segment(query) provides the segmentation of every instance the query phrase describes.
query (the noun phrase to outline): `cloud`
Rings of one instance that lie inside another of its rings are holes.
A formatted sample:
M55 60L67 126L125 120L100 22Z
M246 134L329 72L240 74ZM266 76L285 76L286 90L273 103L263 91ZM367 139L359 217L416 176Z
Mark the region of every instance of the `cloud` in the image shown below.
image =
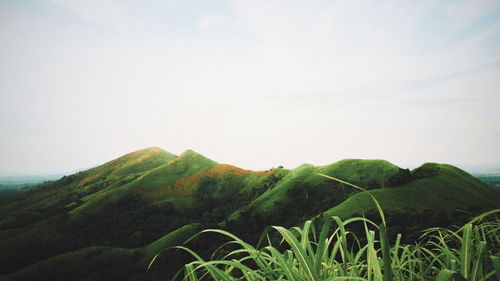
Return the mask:
M82 18L89 21L103 23L111 23L123 17L127 12L130 4L113 0L49 0L55 4L67 8L75 13Z
M176 3L177 5L177 0L165 0L163 1L161 6L166 7L171 7L175 5Z
M452 28L459 30L465 28L479 19L491 13L500 8L500 2L496 0L477 0L475 1L461 0L459 1L455 1L439 3L436 3L438 9L443 10L443 14L447 17L447 20Z
M10 28L2 31L5 44L0 46L3 64L0 68L0 120L9 120L1 124L3 153L10 157L6 163L17 161L20 170L28 161L17 160L16 147L19 139L30 140L23 147L39 147L39 157L45 157L44 152L66 146L60 157L69 157L66 151L98 151L102 161L143 146L158 145L179 153L189 146L216 159L249 168L266 168L282 162L290 167L301 162L326 163L345 157L374 157L403 160L407 162L461 160L465 162L500 159L496 142L477 137L499 130L499 91L500 55L497 51L500 32L499 19L490 16L496 7L492 1L455 1L451 4L433 1L351 1L295 0L235 1L115 0L52 0L50 7L60 14L61 7L93 24L78 29L69 23L75 20L66 16L49 18L52 13L29 18L9 17ZM481 155L475 156L474 147L484 148ZM113 25L110 33L102 25ZM456 139L464 139L458 147Z
M414 2L384 1L312 1L308 2L271 0L267 1L251 1L235 0L235 10L250 29L262 39L261 52L271 61L283 62L284 74L295 75L286 79L292 84L296 81L307 81L305 89L320 92L335 90L342 92L350 92L355 89L373 93L372 88L381 88L406 83L410 86L421 81L435 80L459 72L466 72L500 59L499 53L485 50L489 39L499 35L498 29L495 24L476 27L470 36L460 38L457 34L462 30L453 27L460 18L446 16L449 10L455 14L464 17L462 22L463 27L490 13L492 8L499 6L491 1L460 1L448 6L422 1ZM477 3L477 8L468 8L471 2ZM427 30L439 30L431 34ZM429 20L431 16L438 19Z
M211 28L224 23L224 19L225 19L224 15L218 14L208 14L201 17L198 22L198 26L203 29Z

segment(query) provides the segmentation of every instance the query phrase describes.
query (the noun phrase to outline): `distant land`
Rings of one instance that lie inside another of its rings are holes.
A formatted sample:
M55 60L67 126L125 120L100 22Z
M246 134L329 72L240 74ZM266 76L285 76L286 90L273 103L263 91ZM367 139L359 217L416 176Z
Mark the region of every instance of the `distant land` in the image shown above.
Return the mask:
M498 164L458 164L454 166L456 166L472 174L495 174L500 175L500 165Z
M20 175L16 176L0 176L0 189L21 188L38 184L49 181L52 181L60 178L64 176L64 174L56 174L52 175L28 175L24 176Z
M473 174L473 176L493 186L498 187L500 188L500 174Z

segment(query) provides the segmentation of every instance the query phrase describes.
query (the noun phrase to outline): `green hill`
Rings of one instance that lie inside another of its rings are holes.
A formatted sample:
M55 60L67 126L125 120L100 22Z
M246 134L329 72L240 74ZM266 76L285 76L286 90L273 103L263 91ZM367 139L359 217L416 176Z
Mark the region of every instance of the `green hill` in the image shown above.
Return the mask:
M358 191L353 188L343 186L336 182L318 175L318 173L330 175L372 189L380 188L390 183L403 170L385 160L370 160L348 159L325 166L317 167L309 164L305 164L291 171L280 171L284 176L276 185L261 195L246 208L233 213L226 222L234 228L240 228L246 225L257 225L261 228L267 225L276 224L291 226L310 218L339 204ZM253 223L249 224L245 223L250 219ZM242 222L241 226L238 221Z
M0 253L0 280L57 280L61 279L82 280L95 279L91 271L102 271L102 279L156 280L156 274L163 277L181 264L182 257L163 256L164 260L148 274L143 271L148 261L161 249L181 243L201 229L208 226L224 228L255 242L264 228L269 225L296 226L308 219L336 215L346 218L354 214L375 215L372 202L365 192L318 175L325 174L362 186L378 199L386 212L391 227L401 232L414 233L431 223L446 225L459 223L468 216L487 210L500 207L500 191L484 183L461 170L450 165L429 163L411 171L400 168L384 160L347 159L325 166L303 165L290 171L280 168L257 172L218 163L190 150L177 156L158 148L146 148L126 155L97 167L30 188L21 190L17 197L0 206ZM192 241L195 249L207 250L218 245L215 239L200 238Z
M64 177L54 182L45 183L24 191L23 199L1 206L0 211L1 216L0 221L0 230L14 226L19 227L19 221L13 223L12 218L19 215L19 210L29 210L29 214L24 217L32 216L33 220L26 219L21 221L28 223L40 219L36 214L45 215L50 215L58 212L76 207L80 201L84 201L90 196L104 190L109 190L124 185L154 168L173 161L178 157L158 148L153 147L127 154L117 159L83 172ZM8 216L11 214L15 216Z
M110 206L121 201L128 200L126 197L131 193L149 201L153 201L159 198L169 197L174 200L177 196L182 197L182 190L177 188L176 181L183 179L213 167L217 163L189 150L174 158L166 159L151 168L140 173L124 176L128 180L119 184L114 184L82 198L83 204L71 210L69 213L74 216L91 213L101 213L106 206ZM171 190L170 194L161 194L164 193L169 193Z
M452 166L444 164L427 163L412 171L413 179L407 183L395 188L387 188L378 190L374 190L370 192L380 203L387 212L395 211L400 212L415 212L432 209L433 210L451 212L457 210L484 209L497 208L500 204L498 200L498 190L493 189L483 182L471 176L464 171ZM366 193L360 193L352 196L337 206L325 212L324 215L329 216L337 215L346 219L354 214L366 213L370 211L374 211L375 206L372 201Z
M402 169L386 161L380 160L359 160L347 159L322 167L305 164L289 172L275 186L264 193L250 204L234 212L220 225L247 239L253 239L245 234L262 231L267 225L295 226L308 219L336 216L346 219L355 215L378 216L373 201L367 193L324 177L317 174L323 174L344 180L367 189L380 203L393 226L394 232L403 232L410 238L416 237L414 232L430 226L445 226L461 223L474 214L500 207L500 190L492 187L458 168L444 164L427 163L412 171Z
M180 228L143 247L131 249L96 246L84 248L78 250L57 255L27 267L14 273L0 276L0 280L37 280L41 281L46 280L143 280L143 276L147 275L146 268L153 258L158 252L167 248L182 244L198 232L203 230L204 226L200 224L190 224ZM126 266L127 270L122 269Z
M26 190L20 200L0 206L0 252L9 254L0 256L0 273L8 273L53 256L87 247L98 246L126 248L137 248L149 243L184 225L199 222L210 222L220 220L265 190L268 179L273 177L273 172L255 172L217 163L189 150L176 156L155 147L131 153L98 167ZM243 197L233 196L237 193L241 193Z

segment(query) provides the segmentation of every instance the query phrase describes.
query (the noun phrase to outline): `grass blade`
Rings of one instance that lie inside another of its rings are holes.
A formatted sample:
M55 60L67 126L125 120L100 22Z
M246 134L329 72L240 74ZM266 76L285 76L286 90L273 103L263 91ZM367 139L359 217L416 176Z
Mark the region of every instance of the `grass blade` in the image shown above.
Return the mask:
M460 272L464 278L468 278L470 271L470 266L472 254L472 224L468 223L470 224L466 224L463 230L463 234L461 244L461 249L460 253L461 261L461 267Z
M375 204L381 218L384 225L386 225L386 223L385 216L381 207L377 199L367 190L354 184L348 182L334 177L319 173L316 173L319 175L339 182L350 186L365 192L369 195Z
M384 224L380 224L379 229L380 240L382 252L382 257L384 265L383 269L384 275L384 281L391 281L393 280L392 271L392 265L390 253L390 245L388 239L387 230L385 225Z

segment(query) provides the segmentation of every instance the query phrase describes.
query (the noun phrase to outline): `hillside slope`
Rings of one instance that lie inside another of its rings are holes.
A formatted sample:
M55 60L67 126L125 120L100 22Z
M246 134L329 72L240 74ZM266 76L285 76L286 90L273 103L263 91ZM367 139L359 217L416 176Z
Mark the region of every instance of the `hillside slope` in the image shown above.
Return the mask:
M222 220L230 213L250 201L264 191L274 177L274 172L255 172L217 163L189 150L177 156L156 148L151 148L131 153L98 167L33 188L25 192L22 199L5 205L0 206L0 252L9 254L0 256L0 274L12 272L37 262L63 253L97 245L107 247L130 248L140 247L153 241L184 225L196 222L213 222Z
M338 178L365 188L378 200L397 231L409 234L426 226L434 226L458 223L475 214L500 207L500 189L495 189L458 168L444 164L427 163L412 171L400 168L386 161L380 160L361 160L347 159L322 167L305 164L289 172L271 189L265 192L250 204L234 212L220 226L228 229L245 237L245 233L261 232L267 225L284 225L290 227L301 223L308 219L339 216L345 219L355 215L369 215L376 218L375 205L367 193L319 175L324 174ZM399 227L403 222L403 218L413 218L416 228L405 222L406 228Z
M54 256L27 267L14 273L0 276L0 281L29 280L47 281L53 280L144 280L143 277L155 271L147 272L147 267L155 255L160 251L174 246L181 245L198 232L207 227L201 224L190 224L177 229L155 241L143 247L131 249L97 246L88 247ZM123 269L126 264L127 270Z
M0 230L15 227L19 227L29 223L40 219L75 207L79 201L85 201L87 196L98 193L105 189L111 189L129 182L142 175L146 172L163 164L171 162L177 158L176 156L156 147L152 147L127 154L119 158L94 168L68 176L66 176L56 181L42 184L24 191L23 199L0 206ZM15 222L12 218L16 218Z
M447 212L458 210L469 211L467 210L498 208L500 203L499 199L498 191L463 171L455 167L445 164L427 163L412 171L414 179L400 186L396 189L388 188L370 191L370 192L380 203L383 208L388 212L394 211L401 212L416 212L426 210L446 211ZM338 216L346 218L356 214L366 213L370 211L374 211L375 207L372 201L366 193L360 193L352 196L340 204L329 210L324 213L325 216Z

